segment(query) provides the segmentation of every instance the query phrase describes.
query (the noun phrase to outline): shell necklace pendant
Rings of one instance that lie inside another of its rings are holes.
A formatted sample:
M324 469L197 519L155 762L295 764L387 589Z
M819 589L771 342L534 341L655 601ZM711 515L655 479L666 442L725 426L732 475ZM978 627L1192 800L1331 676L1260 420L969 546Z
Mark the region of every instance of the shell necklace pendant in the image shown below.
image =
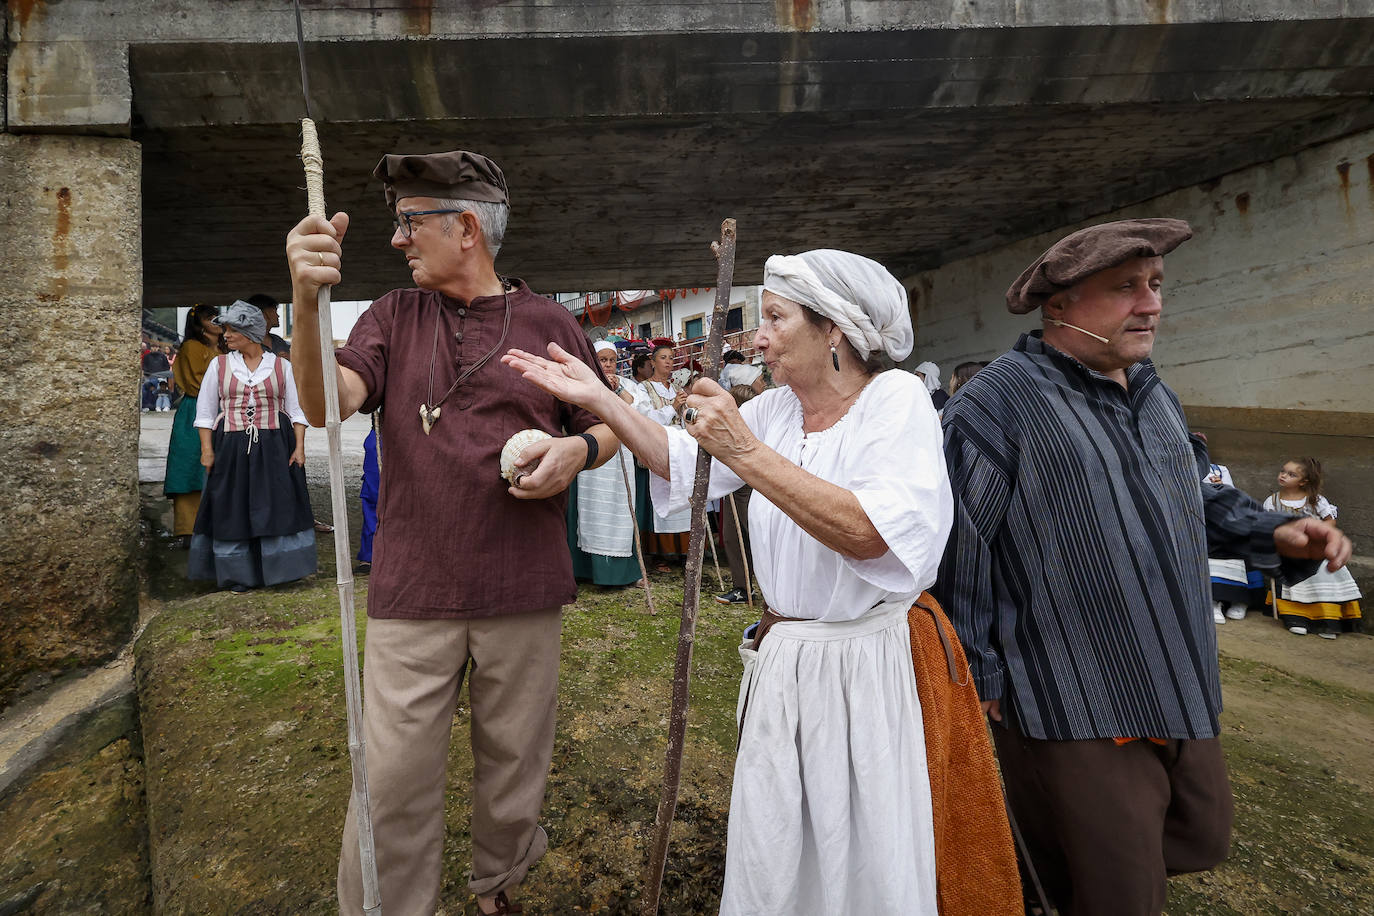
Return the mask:
M495 346L476 362L461 373L438 401L434 402L434 375L437 358L437 345L442 317L442 309L436 313L436 318L429 373L427 400L418 407L423 432L428 436L433 426L440 419L442 403L458 388L460 384L480 369L494 356L500 351L508 334L511 316L511 305L509 295L512 286L505 278L500 278L502 282L504 310L504 318L502 332Z
M419 406L419 413L423 431L427 435L429 435L432 427L440 418L441 408L437 406L430 408L426 403Z

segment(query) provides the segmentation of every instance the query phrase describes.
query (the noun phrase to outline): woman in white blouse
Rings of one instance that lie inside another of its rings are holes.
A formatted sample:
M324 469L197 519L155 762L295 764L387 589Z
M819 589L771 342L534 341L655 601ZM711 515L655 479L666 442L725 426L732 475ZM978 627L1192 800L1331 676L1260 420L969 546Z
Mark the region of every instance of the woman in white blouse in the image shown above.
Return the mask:
M292 581L317 571L313 518L304 468L305 417L299 405L291 365L263 348L267 327L260 309L238 300L214 321L224 328L223 339L230 352L209 362L197 399L195 424L201 438L201 462L208 474L194 528L188 562L188 578L212 580L234 592Z
M674 511L689 502L698 443L713 455L710 495L717 498L747 483L755 489L748 517L758 576L770 613L741 648L746 670L740 698L741 734L731 803L722 914L936 913L936 895L931 806L921 714L913 671L907 611L934 579L952 521L952 499L942 454L940 425L922 382L905 371L880 371L879 353L898 361L910 353L913 337L904 288L878 263L844 251L820 250L768 259L756 346L778 385L738 408L730 394L708 380L695 385L681 429L661 426L624 405L583 365L552 345L548 358L513 350L503 360L541 388L599 414L652 471L654 499Z

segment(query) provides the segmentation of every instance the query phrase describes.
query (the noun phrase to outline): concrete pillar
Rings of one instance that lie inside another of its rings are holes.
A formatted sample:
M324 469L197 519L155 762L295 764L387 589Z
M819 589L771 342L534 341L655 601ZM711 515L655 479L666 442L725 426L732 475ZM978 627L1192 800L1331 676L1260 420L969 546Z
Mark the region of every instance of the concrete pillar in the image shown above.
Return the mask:
M0 706L31 675L94 663L110 656L129 635L137 614L139 528L137 474L138 387L141 295L141 163L138 143L102 137L0 134L0 233L5 257L0 258L0 493Z

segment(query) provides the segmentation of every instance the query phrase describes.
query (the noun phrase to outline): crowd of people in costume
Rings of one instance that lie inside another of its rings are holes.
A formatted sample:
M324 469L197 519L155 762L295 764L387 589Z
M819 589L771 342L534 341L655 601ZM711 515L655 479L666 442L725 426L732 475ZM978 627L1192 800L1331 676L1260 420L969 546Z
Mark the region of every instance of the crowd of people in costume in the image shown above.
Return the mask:
M474 152L384 156L375 169L413 285L379 297L336 353L339 415L374 414L364 498L370 580L364 664L364 736L377 874L388 912L435 913L444 870L446 765L458 694L467 681L472 758L469 888L482 915L520 913L519 888L550 842L540 821L556 722L562 607L577 599L577 577L614 588L639 583L643 568L685 553L697 454L706 449L724 549L740 551L721 603L758 600L759 619L742 632L738 732L720 907L721 914L1022 914L1031 903L1066 914L1161 914L1169 875L1212 868L1228 855L1233 803L1219 736L1222 698L1214 618L1235 619L1254 603L1251 572L1261 575L1289 632L1328 635L1354 628L1360 596L1344 566L1351 552L1314 459L1288 460L1264 504L1233 487L1150 360L1164 305L1164 258L1193 234L1179 219L1134 219L1089 226L1056 242L1009 284L1006 307L1039 323L992 361L957 365L945 386L933 361L903 372L915 341L905 288L882 264L858 254L824 247L766 258L755 350L761 366L729 354L721 379L674 380L674 348L656 346L618 373L615 347L590 342L567 310L494 267L506 235L511 193L499 165ZM191 571L234 590L289 580L314 571L314 541L302 467L304 426L323 424L324 392L316 300L320 287L340 283L348 216L303 218L286 240L298 341L289 361L276 357L261 308L237 301L222 315L192 310L176 371L199 393L175 427L166 489L191 540ZM355 797L345 819L336 881L340 912L362 913L363 882ZM533 428L549 434L523 449L507 480L495 472L511 435Z

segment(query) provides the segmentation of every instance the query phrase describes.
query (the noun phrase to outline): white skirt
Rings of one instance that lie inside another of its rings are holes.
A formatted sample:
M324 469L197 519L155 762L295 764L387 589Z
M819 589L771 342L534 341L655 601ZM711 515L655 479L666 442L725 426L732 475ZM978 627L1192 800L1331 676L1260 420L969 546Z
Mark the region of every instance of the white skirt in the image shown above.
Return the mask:
M1248 572L1244 561L1235 559L1209 559L1209 576L1213 579L1218 579L1245 587L1248 585Z
M1281 585L1279 596L1285 600L1306 604L1319 603L1342 603L1358 600L1362 597L1357 584L1347 567L1343 567L1334 573L1327 571L1326 562L1322 561L1316 573L1307 579L1292 585Z
M728 828L725 878L720 912L726 916L828 916L835 913L937 914L933 822L922 718L913 669L907 614L909 602L882 605L857 620L836 623L788 622L775 624L757 653L744 644L739 648L745 665L739 709L747 707L735 771Z

